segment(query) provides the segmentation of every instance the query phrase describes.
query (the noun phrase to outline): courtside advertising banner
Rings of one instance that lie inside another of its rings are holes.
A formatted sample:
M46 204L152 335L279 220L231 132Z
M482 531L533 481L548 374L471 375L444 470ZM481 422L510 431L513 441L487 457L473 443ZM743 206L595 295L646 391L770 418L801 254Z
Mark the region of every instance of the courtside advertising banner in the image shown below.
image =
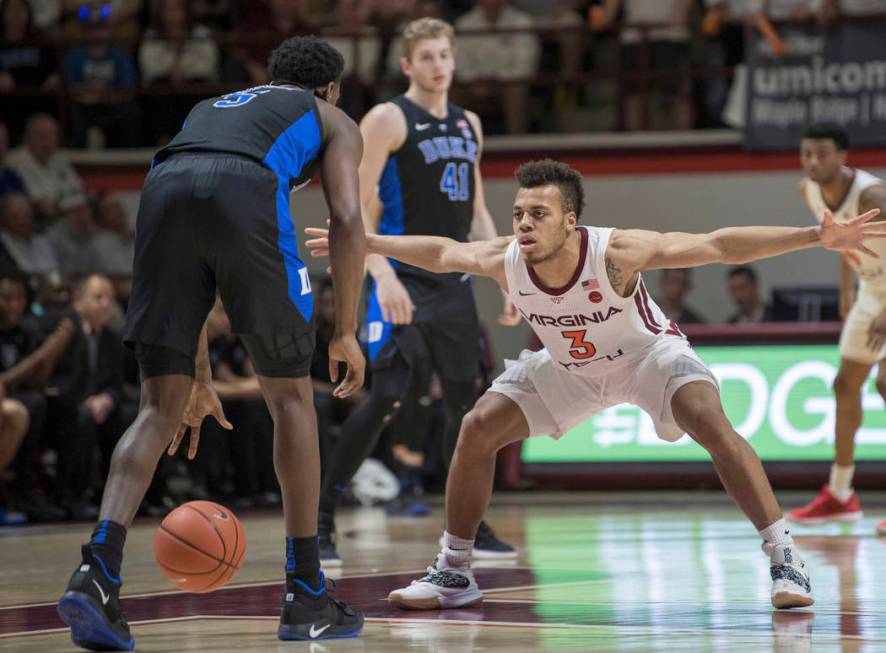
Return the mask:
M870 24L843 24L824 30L784 28L785 53L781 56L774 55L769 43L758 34L748 40L746 55L748 68L745 125L747 147L760 150L789 150L797 148L804 126L816 122L835 122L848 130L852 148L886 144L886 22L874 22Z
M697 347L696 351L711 368L719 383L726 414L737 430L748 441L763 460L828 461L833 457L835 402L831 386L839 364L839 353L835 345ZM687 436L673 444L657 439L651 418L638 408L620 404L599 413L569 432L559 442L545 436L533 438L523 444L523 461L529 463L559 462L706 461L710 456ZM863 388L864 422L856 437L856 459L861 460L886 460L886 413L883 400L876 391L873 372Z

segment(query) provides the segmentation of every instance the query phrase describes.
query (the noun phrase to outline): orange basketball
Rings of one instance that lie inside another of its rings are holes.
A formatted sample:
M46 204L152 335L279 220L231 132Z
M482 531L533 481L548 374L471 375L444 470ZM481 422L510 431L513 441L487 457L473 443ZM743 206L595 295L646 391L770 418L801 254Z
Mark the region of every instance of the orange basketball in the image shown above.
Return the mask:
M165 517L157 531L155 539L155 559L163 574L180 589L197 593L210 592L220 588L231 580L243 562L246 547L243 528L234 514L224 506L208 501L193 501L181 505Z

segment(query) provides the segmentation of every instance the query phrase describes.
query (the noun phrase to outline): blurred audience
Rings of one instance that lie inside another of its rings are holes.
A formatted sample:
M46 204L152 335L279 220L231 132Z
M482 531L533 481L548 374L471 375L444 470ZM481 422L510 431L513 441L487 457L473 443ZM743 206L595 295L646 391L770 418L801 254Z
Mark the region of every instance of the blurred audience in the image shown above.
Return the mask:
M765 303L761 295L757 273L752 267L740 266L731 269L727 274L727 281L728 289L737 312L728 319L728 323L755 323L772 321L772 308Z
M591 27L598 31L610 28L621 11L623 27L620 33L622 67L632 76L624 86L624 119L627 130L638 130L649 124L645 117L650 110L648 103L651 97L647 92L659 90L666 105L667 126L672 129L685 130L693 127L693 112L689 89L683 71L689 64L689 22L692 0L604 0L600 8L591 14ZM675 72L679 77L640 79L636 77L642 70Z
M9 132L6 124L0 121L0 200L8 193L25 193L25 189L24 182L19 174L6 165L6 156L9 144Z
M111 45L112 14L103 9L109 5L79 11L84 44L73 48L66 53L62 64L64 80L72 99L70 123L72 143L78 147L102 148L106 146L119 147L134 147L142 143L142 113L133 93L138 79L135 64L127 50Z
M11 125L14 132L19 134L23 126L25 117L37 112L55 109L54 97L40 97L39 92L52 92L58 90L60 78L56 70L55 52L41 36L34 23L31 7L26 0L0 0L0 93L4 93L0 117ZM19 89L23 89L28 93L19 95L12 94Z
M0 273L0 383L9 397L20 402L28 412L28 427L27 434L15 459L16 487L11 500L17 510L24 512L30 521L52 521L65 517L65 512L51 502L39 491L35 460L44 443L44 426L48 417L47 388L57 362L74 335L74 325L70 319L59 319L46 336L34 321L26 315L29 302L27 280L22 274L14 272Z
M672 269L662 270L659 275L658 286L658 291L655 296L658 305L669 319L681 324L694 324L706 322L685 304L686 297L692 291L691 269L683 269Z
M97 258L94 264L96 269L112 277L132 275L134 254L135 234L118 193L108 192L98 198L95 222L98 228L92 240L92 249L96 254Z
M25 195L18 193L9 193L0 200L0 241L5 251L0 257L12 262L17 269L29 274L42 274L59 270L59 264L53 246L46 236L35 233L33 212L30 201Z
M283 38L296 34L310 32L316 28L306 3L302 0L268 0L266 5L261 3L249 3L249 12L231 33L234 38L232 53L239 59L245 70L248 80L255 84L264 84L270 81L267 71L267 63L271 52Z
M140 45L138 56L139 66L143 85L170 87L174 93L148 97L146 103L151 125L151 142L156 143L165 143L178 132L191 106L201 98L188 95L188 84L196 82L208 83L218 81L220 74L220 52L208 27L195 23L187 0L159 0L154 6L151 25Z
M50 406L58 452L57 495L60 503L74 519L94 519L98 513L92 497L98 496L96 480L105 478L113 449L122 432L120 419L123 394L124 349L120 335L108 328L118 311L111 280L104 276L95 274L87 277L75 289L73 304L78 324L72 341L59 361L53 376L53 386L59 391Z
M56 219L59 214L59 203L64 197L82 194L84 190L83 183L67 157L59 151L60 138L58 122L49 114L35 114L28 119L26 126L22 145L11 152L8 158L8 165L19 174L24 182L27 195L34 204L38 219L49 221Z
M456 79L464 84L459 93L459 103L477 109L486 118L490 110L496 110L503 114L505 131L509 133L525 133L529 126L529 82L538 70L540 48L539 37L532 31L534 24L531 16L513 7L508 0L478 0L475 7L455 21L458 44L456 50L457 64ZM502 30L502 33L470 34L471 30ZM486 130L494 133L491 122L487 120Z
M369 18L373 10L373 0L335 0L335 23L325 30L327 41L343 55L345 61L344 76L354 75L362 84L372 84L378 75L382 43L377 28L369 23Z
M97 264L99 257L94 241L96 230L92 207L85 195L73 195L63 199L60 204L61 217L46 230L46 237L51 244L61 272L71 278L83 277L98 269Z
M136 40L140 33L139 21L143 6L142 0L62 0L67 20L65 24L65 36L72 40L82 40L86 35L89 23L94 23L100 21L106 25L109 37L117 42L130 42Z

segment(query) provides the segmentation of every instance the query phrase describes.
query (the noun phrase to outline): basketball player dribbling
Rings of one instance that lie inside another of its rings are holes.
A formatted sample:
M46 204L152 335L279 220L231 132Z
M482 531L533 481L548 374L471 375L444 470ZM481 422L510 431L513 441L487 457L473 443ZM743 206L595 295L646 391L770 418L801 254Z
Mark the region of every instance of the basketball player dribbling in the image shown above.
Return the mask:
M886 356L886 268L883 260L867 256L842 256L841 261L840 286L841 317L845 320L840 339L840 365L834 384L836 407L835 432L835 455L828 482L811 502L787 513L788 519L799 524L812 525L830 521L851 522L861 519L862 511L859 500L852 487L854 471L854 440L863 418L862 392L873 366L878 365L876 388L886 399L886 367L881 363ZM801 183L801 195L816 219L820 222L825 212L831 211L838 222L845 221L862 212L877 208L886 212L886 182L866 172L847 166L848 134L840 126L819 123L805 130L800 147L801 161L806 177ZM870 247L882 257L886 256L886 243L875 242ZM879 535L886 535L886 521L881 521L876 528ZM856 275L859 281L857 296L855 286Z
M334 236L336 327L329 349L331 379L338 380L342 362L348 370L334 394L344 397L361 387L365 362L355 337L357 308L365 251L357 175L363 142L355 123L336 107L344 63L340 54L320 39L305 37L285 40L272 54L268 66L273 83L202 101L192 109L181 131L157 156L144 184L137 221L133 285L124 340L134 349L142 376L140 413L115 447L101 505L100 519L58 606L59 616L70 626L73 643L90 650L132 650L136 644L119 606L122 554L125 536L165 448L174 453L190 427L190 459L196 454L201 422L209 414L230 429L211 384L205 322L218 290L233 327L249 351L274 423L274 464L282 491L286 539L286 578L278 634L279 639L320 639L356 636L363 627L363 615L328 596L320 567L316 535L320 468L318 435L309 370L314 346L313 302L307 270L300 259L289 205L291 189L306 180L315 167L320 169Z
M444 236L460 241L495 238L496 230L485 201L479 165L483 145L481 123L476 115L448 101L455 65L455 40L452 27L439 19L425 18L411 22L404 28L401 66L410 83L407 92L371 109L360 123L365 145L360 171L362 209L367 231L391 235L407 234ZM445 412L444 457L448 464L454 449L461 420L476 398L475 380L479 372L480 332L471 279L462 274L434 274L410 265L393 264L380 255L366 258L371 281L366 319L369 361L373 375L369 398L346 419L328 465L320 501L319 543L323 566L341 565L335 542L334 516L339 495L375 447L382 432L404 402L417 400L418 370L431 366L440 381ZM516 558L514 548L498 539L490 527L481 522L475 547L478 558ZM500 322L515 325L520 319L508 301ZM381 216L374 202L381 200Z
M772 604L779 609L813 604L808 571L800 558L758 457L748 443L732 428L723 411L715 378L690 346L676 324L668 320L648 295L641 274L643 270L696 267L710 263L737 264L812 247L870 253L865 240L886 237L886 223L867 224L877 210L839 225L827 213L820 227L742 227L721 229L708 234L667 233L579 226L584 200L581 175L564 164L548 160L526 163L515 172L519 188L513 210L514 235L471 244L435 237L367 235L367 250L439 273L460 272L492 277L503 287L546 347L537 353L524 352L518 361L509 361L504 372L464 418L447 483L444 546L425 576L390 594L389 602L406 609L456 608L480 603L483 597L470 570L474 534L490 499L496 452L508 443L545 433L557 437L607 407L629 401L650 414L660 438L674 442L686 432L710 453L723 485L761 535L772 578ZM312 254L321 256L328 245L324 230L310 228Z

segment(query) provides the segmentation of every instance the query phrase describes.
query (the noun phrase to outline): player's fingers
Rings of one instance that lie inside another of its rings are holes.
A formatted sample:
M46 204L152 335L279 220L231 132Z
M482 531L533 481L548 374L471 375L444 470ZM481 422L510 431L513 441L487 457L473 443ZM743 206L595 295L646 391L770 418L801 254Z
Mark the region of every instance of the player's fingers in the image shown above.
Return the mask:
M392 321L392 316L389 304L381 303L380 306L382 314L382 318L384 322L391 323Z
M167 454L171 456L175 454L184 435L185 431L188 427L187 424L182 424L177 432L174 437L168 448Z
M196 456L200 437L200 425L191 428L187 458L192 461Z
M310 253L312 257L329 257L329 249L317 249L310 249Z
M338 360L330 356L329 361L329 368L330 380L334 383L338 381L339 375L339 360Z
M233 425L229 422L224 413L223 406L219 403L215 409L212 414L220 425L227 430L233 430Z
M867 222L877 216L880 212L880 208L874 208L852 219L849 223L856 224L862 224Z
M305 234L311 236L327 238L329 233L328 229L321 228L317 227L308 227L304 229Z
M822 221L822 226L830 226L833 222L833 213L829 210L825 210L823 214Z
M878 254L863 244L861 242L858 246L858 249L872 257L878 259L880 258L879 254Z
M401 302L393 302L391 306L391 320L393 324L401 325L405 323L405 311L403 306Z

